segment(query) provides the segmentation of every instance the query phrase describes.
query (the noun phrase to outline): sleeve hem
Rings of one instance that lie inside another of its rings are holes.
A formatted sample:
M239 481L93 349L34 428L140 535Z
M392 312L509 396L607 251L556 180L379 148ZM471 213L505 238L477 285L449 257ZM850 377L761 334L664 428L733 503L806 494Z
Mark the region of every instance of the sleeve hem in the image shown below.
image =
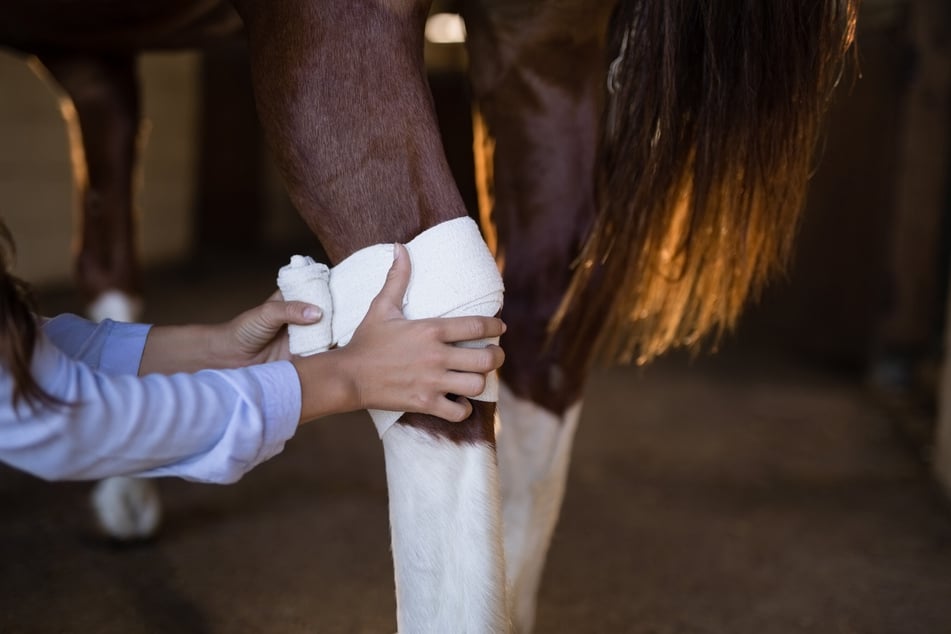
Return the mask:
M125 374L136 375L138 372L147 338L152 325L146 324L111 322L106 342L103 347L100 364L98 369L108 374Z
M265 427L263 442L259 456L255 463L268 459L282 450L285 443L296 433L301 413L301 393L300 380L294 365L287 360L260 365L253 368L262 388L262 412L267 423Z

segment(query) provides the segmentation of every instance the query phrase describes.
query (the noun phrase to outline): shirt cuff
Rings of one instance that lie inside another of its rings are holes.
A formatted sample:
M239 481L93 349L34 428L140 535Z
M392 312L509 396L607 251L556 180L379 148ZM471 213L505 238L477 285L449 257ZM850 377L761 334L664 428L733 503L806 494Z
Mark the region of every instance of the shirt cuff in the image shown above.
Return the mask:
M264 418L269 423L265 426L263 440L260 452L254 462L258 464L281 452L287 440L295 434L300 420L302 401L300 379L293 364L288 361L279 361L251 367L262 388L262 411Z
M110 329L106 343L103 348L98 369L107 374L127 374L136 375L138 372L147 338L152 325L133 323L110 322Z

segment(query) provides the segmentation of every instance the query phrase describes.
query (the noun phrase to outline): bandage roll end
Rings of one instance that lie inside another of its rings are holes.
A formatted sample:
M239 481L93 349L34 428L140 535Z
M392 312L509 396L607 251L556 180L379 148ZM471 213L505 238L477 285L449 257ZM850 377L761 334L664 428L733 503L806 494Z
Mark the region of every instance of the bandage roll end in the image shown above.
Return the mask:
M332 343L332 320L333 308L329 284L330 278L330 270L326 265L316 262L308 256L293 255L289 264L279 270L277 283L285 300L306 302L318 306L325 316L316 324L306 325L289 324L288 329L290 353L298 355L307 356L328 350Z

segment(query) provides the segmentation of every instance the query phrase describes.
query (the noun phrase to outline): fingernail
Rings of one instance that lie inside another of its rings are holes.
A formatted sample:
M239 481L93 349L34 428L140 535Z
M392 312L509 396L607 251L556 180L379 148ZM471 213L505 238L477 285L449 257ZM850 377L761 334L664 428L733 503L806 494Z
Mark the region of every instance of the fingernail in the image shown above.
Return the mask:
M318 308L313 306L309 306L304 309L303 313L303 317L308 320L313 321L320 319L322 315L322 311Z
M394 243L393 247L394 249L394 261L398 260L400 256L400 254L399 243Z

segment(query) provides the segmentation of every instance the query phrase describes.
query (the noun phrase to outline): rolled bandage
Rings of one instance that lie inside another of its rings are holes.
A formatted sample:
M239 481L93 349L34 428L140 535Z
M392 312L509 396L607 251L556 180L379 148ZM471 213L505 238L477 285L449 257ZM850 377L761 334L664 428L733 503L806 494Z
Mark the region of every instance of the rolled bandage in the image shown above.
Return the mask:
M315 324L307 325L288 324L288 330L290 350L295 354L307 356L328 350L333 343L332 322L331 317L333 310L330 287L330 270L326 265L314 261L311 257L296 255L291 258L290 263L280 269L277 280L278 286L285 300L306 302L316 305L323 311L324 317Z
M404 315L409 319L478 315L494 316L502 309L503 283L494 259L487 247L475 222L466 216L439 224L423 232L406 244L412 265L411 277L403 305ZM332 344L346 345L366 314L373 299L382 288L393 261L393 244L378 244L356 252L332 269L329 276L332 311L318 303L324 311L324 320L332 321ZM381 437L404 412L369 410ZM494 372L487 377L486 389L476 400L496 402L498 397L498 379ZM498 341L498 337L461 344L467 347L482 347ZM301 354L292 337L289 348L293 354Z

